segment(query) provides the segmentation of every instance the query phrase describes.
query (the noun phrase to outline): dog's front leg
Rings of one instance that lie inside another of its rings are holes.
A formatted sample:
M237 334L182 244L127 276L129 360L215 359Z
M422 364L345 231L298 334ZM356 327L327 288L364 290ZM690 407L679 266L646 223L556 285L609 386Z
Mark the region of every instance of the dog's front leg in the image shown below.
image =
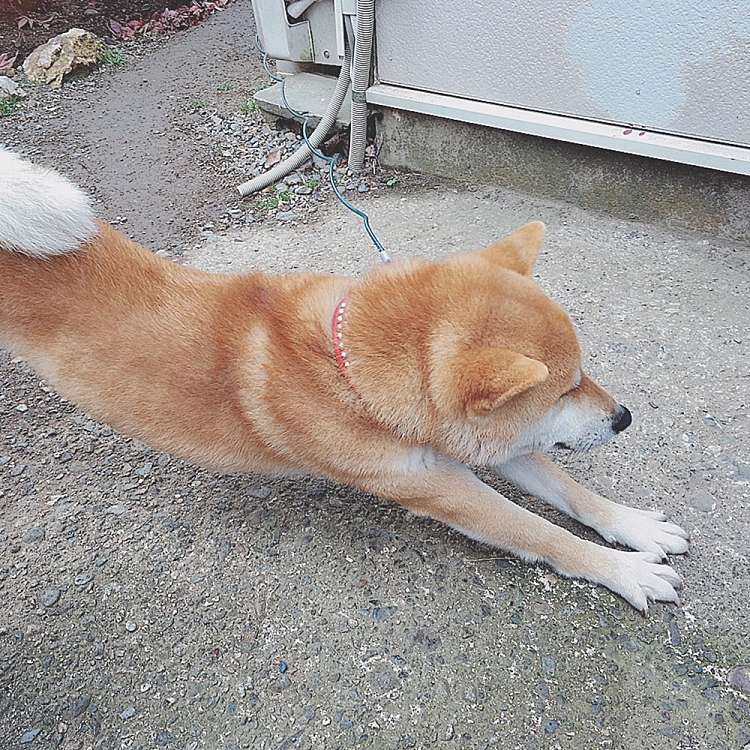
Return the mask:
M443 458L436 458L426 463L422 462L408 472L384 473L356 482L363 489L393 500L420 515L428 516L448 524L473 538L509 551L526 560L546 562L562 575L583 578L606 586L623 597L639 610L646 611L648 600L678 601L677 588L681 579L671 567L656 564L661 556L650 553L614 550L582 539L513 503L481 481L466 467Z
M685 553L688 548L688 534L678 525L664 521L666 515L657 511L641 510L618 504L587 490L543 454L535 453L514 459L494 468L498 473L528 494L534 495L596 531L608 542L617 542L636 550L658 554L663 560L667 553Z

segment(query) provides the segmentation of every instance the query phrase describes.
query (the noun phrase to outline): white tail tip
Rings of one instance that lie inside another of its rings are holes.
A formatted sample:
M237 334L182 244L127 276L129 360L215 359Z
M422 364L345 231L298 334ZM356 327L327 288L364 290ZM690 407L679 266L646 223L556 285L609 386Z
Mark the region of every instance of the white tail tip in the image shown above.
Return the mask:
M41 258L73 252L96 235L97 231L94 215L88 196L65 177L54 171L34 165L11 152L0 148L0 250L9 250L37 258Z

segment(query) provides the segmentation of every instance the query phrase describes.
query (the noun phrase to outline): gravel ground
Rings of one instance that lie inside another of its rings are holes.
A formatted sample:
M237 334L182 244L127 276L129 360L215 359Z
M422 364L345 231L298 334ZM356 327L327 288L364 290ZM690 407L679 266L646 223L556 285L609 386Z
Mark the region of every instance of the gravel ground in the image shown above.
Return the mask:
M0 748L103 748L506 748L734 750L750 745L750 656L748 562L750 476L747 390L748 250L707 238L677 234L503 191L379 174L349 183L393 254L439 255L485 242L532 217L551 225L549 248L539 264L542 283L570 310L580 329L593 371L633 409L637 423L623 438L595 454L566 459L572 472L592 488L637 507L661 507L694 535L691 554L674 562L687 581L682 609L656 605L644 619L606 591L515 561L368 496L320 481L269 481L257 476L216 476L156 453L93 422L54 394L18 361L0 359ZM374 258L358 224L321 187L299 194L319 172L309 169L282 189L240 205L231 192L238 178L261 168L268 147L293 148L296 142L239 107L264 79L253 58L250 2L240 1L188 34L128 50L126 64L65 86L61 95L35 91L22 112L1 122L0 139L63 169L98 195L100 212L152 247L211 270L307 268L358 273ZM585 536L586 530L515 493L514 498Z

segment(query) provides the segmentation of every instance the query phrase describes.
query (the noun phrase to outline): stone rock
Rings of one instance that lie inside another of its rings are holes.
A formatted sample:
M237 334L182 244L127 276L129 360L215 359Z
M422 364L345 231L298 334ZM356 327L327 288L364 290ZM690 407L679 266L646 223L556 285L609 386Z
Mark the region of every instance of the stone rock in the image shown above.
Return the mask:
M20 744L31 744L38 736L41 732L41 728L32 728L27 731L23 734L19 740Z
M45 529L42 527L30 527L23 535L23 540L28 543L32 543L44 540L45 536Z
M686 496L687 503L692 507L702 512L711 512L716 508L717 504L715 497L708 492L704 490L696 488L689 492Z
M33 50L23 63L23 70L30 81L50 84L54 89L62 86L63 77L78 67L94 65L100 60L103 49L102 42L93 33L77 28L73 28L68 31L53 38Z
M739 665L732 669L729 675L728 681L730 686L736 690L750 697L750 664L746 664L744 665Z
M40 602L43 607L48 608L53 606L57 603L60 598L61 594L60 590L56 589L47 589L43 591L40 597Z
M7 76L0 76L0 99L12 97L23 98L27 96L27 94L17 83Z

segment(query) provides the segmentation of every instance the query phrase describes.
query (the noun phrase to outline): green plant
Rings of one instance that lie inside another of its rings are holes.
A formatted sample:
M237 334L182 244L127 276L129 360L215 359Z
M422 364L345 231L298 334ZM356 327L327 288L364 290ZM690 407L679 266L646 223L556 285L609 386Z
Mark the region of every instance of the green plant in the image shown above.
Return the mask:
M245 115L257 112L258 108L257 103L252 98L245 101L240 107L240 112Z
M304 187L308 188L314 191L319 185L321 181L317 178L313 177L309 178L303 182Z
M226 93L232 90L233 86L234 85L230 82L226 82L222 83L217 86L217 91L222 93Z
M290 191L284 190L276 193L261 202L261 207L267 210L277 209L290 203L292 199Z
M0 117L7 117L14 113L20 105L20 98L12 94L10 97L0 98Z
M119 66L125 63L125 58L122 52L115 47L106 46L104 49L101 56L101 63L108 66Z
M199 99L195 99L190 102L189 106L192 111L196 112L200 110L205 108L208 104L203 100Z

